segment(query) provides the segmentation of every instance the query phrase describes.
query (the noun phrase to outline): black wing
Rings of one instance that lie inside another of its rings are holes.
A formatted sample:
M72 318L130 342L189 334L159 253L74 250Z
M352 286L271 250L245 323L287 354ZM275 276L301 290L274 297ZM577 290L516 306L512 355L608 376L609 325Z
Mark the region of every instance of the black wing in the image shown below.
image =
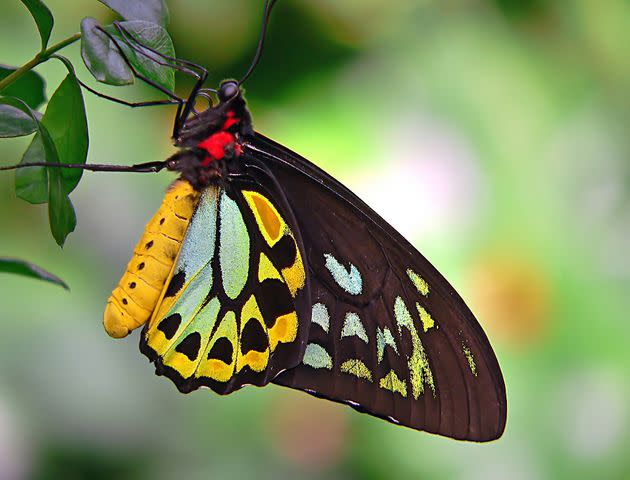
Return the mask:
M257 133L247 141L242 159L247 168L269 170L279 183L296 218L304 246L313 306L309 341L302 364L279 375L274 383L306 391L311 394L351 405L355 409L416 429L464 440L487 441L501 437L506 421L506 393L501 371L487 337L471 312L445 278L403 237L352 192L307 160Z

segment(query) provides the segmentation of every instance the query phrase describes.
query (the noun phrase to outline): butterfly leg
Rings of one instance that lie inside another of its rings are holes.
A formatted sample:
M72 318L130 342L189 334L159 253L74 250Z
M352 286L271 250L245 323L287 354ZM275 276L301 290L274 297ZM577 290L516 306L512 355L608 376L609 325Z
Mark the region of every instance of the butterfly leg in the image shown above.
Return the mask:
M196 78L196 82L189 96L178 111L174 125L173 134L173 138L177 138L185 121L191 113L195 113L194 106L196 99L208 75L207 69L195 63L165 55L150 47L144 44L133 36L121 25L117 21L114 24L118 31L132 49L161 65L170 67L182 72L190 75ZM163 63L153 57L149 57L143 49L170 63ZM213 88L208 90L214 92Z

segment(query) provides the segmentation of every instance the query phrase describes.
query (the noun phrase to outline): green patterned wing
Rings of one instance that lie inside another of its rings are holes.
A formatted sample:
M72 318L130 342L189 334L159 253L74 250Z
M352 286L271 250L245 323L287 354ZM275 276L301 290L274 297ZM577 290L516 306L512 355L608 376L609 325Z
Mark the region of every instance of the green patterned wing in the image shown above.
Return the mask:
M302 359L308 333L308 324L299 321L311 307L300 236L295 227L295 221L283 197L271 186L266 188L262 183L232 183L222 186L210 186L203 191L176 262L152 317L143 330L140 349L156 366L156 373L170 378L183 393L206 386L221 394L227 394L247 384L264 385L285 369L295 367Z

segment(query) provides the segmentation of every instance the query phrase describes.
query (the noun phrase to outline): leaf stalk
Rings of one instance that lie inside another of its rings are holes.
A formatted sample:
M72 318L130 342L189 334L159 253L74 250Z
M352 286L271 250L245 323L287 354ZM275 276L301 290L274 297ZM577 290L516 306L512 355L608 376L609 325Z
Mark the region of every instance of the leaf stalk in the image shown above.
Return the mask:
M81 33L75 33L75 34L51 46L43 52L39 52L35 57L17 69L9 75L0 81L0 93L2 91L38 65L50 59L52 55L75 42L81 38Z

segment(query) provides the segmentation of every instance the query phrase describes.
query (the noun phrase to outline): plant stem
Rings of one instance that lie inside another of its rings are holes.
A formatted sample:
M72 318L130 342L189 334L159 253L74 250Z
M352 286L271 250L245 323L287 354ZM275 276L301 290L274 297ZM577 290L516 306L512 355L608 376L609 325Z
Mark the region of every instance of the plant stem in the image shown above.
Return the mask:
M70 45L80 39L81 33L77 33L53 45L44 51L39 53L31 60L20 67L2 80L0 82L0 92L13 83L26 73L38 65L46 61L54 54L58 51Z

